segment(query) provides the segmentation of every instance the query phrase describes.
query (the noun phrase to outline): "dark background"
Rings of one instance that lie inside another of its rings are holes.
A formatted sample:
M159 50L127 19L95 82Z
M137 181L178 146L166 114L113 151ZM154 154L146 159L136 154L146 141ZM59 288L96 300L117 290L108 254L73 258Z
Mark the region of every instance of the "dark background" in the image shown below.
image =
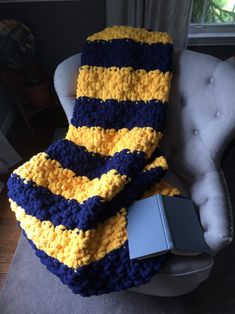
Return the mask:
M29 27L34 35L37 47L37 59L42 68L50 74L52 74L58 64L66 58L80 51L86 38L93 33L103 29L106 24L105 0L91 1L65 1L14 3L0 3L0 19L5 19L9 18L19 20Z

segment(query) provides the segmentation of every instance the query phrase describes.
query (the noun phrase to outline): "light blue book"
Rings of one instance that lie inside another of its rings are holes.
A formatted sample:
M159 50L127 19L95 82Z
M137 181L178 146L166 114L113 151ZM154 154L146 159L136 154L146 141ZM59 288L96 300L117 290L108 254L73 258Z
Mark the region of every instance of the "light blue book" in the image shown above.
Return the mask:
M203 232L196 209L192 201L188 199L177 197L171 197L158 194L136 202L128 209L127 221L128 221L127 227L130 258L147 258L163 254L169 251L177 255L192 255L199 254L203 252L209 254L210 250L205 241Z

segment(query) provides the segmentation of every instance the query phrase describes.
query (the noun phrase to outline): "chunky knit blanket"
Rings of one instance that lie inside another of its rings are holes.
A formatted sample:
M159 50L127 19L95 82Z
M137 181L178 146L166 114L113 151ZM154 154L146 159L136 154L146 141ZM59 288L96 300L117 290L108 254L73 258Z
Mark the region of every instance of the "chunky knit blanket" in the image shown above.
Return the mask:
M72 119L65 138L49 146L47 150L36 155L13 172L8 181L8 191L11 207L23 232L43 264L76 294L88 296L126 289L146 283L156 274L171 255L169 253L161 256L144 260L130 259L128 249L128 238L126 229L128 208L135 200L158 193L172 196L179 194L178 190L165 182L163 178L168 168L167 162L160 150L160 141L163 134L164 122L170 89L171 73L172 42L169 34L122 26L114 26L88 37L83 48L77 83L76 101Z

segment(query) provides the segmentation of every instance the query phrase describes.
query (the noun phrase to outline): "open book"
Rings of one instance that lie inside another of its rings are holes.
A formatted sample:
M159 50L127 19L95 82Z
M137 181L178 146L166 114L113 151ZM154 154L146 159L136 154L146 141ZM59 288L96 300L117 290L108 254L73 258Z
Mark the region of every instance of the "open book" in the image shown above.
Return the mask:
M202 229L196 209L192 201L188 199L177 197L171 197L158 194L153 196L146 198L136 202L128 209L127 226L130 258L147 258L163 254L170 250L173 254L180 255L193 255L202 253L208 253L209 255L210 250L205 241Z

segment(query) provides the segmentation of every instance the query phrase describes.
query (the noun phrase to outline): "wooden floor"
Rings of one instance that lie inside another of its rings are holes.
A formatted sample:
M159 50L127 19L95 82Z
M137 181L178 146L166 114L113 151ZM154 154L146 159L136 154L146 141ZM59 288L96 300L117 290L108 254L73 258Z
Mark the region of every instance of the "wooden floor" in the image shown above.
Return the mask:
M67 121L61 108L58 107L42 113L36 117L32 122L34 126L35 134L30 133L20 115L15 122L13 127L7 135L9 141L20 155L22 160L19 165L28 160L33 155L47 148L51 141L54 131L58 127L64 127L67 125ZM7 195L6 186L0 194L0 291L2 288L12 259L20 236L20 229L18 226L13 212L11 212ZM0 177L0 181L6 183L9 176L9 174ZM12 172L18 165L16 165L9 171Z

